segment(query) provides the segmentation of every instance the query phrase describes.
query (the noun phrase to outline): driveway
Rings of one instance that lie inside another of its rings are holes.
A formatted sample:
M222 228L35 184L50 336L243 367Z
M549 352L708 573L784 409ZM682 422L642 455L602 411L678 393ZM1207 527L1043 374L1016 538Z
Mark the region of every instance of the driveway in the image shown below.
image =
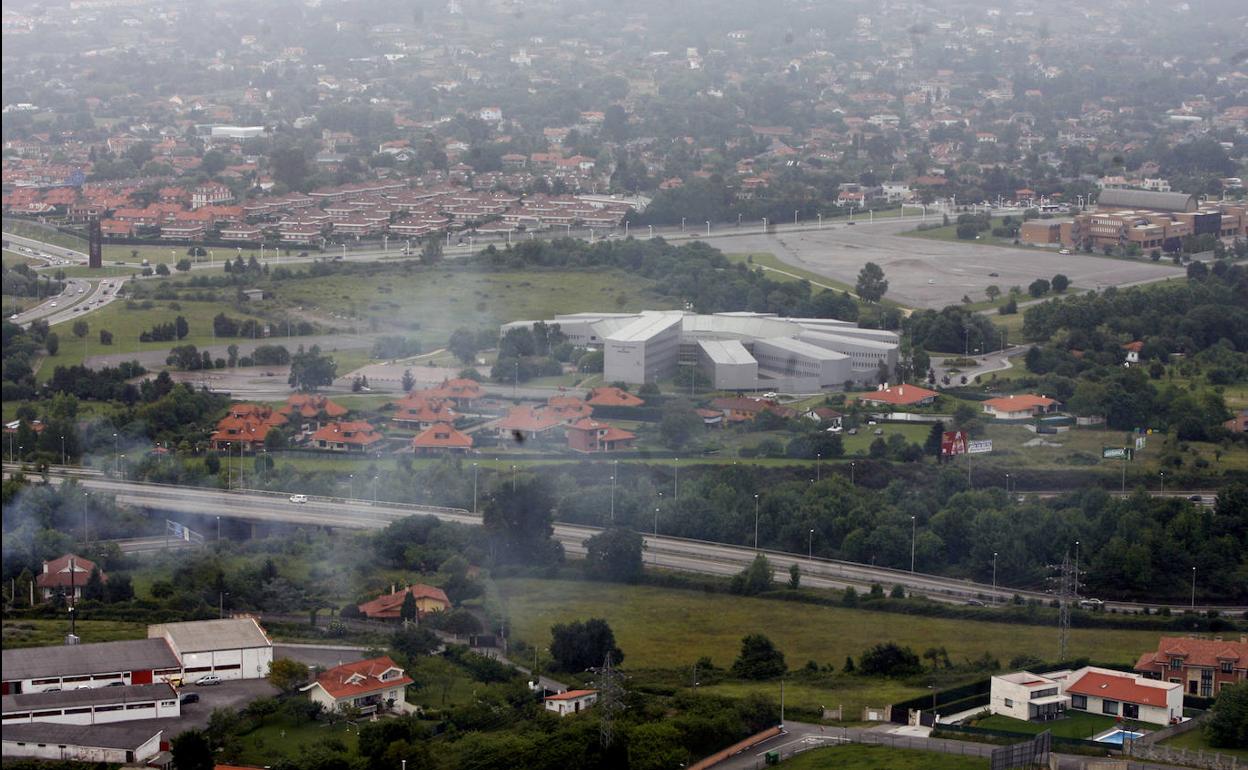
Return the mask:
M163 740L168 740L186 730L203 728L207 725L213 709L222 708L238 711L254 700L278 695L278 690L265 679L228 680L219 685L202 687L190 685L179 688L179 696L189 693L196 693L201 697L198 703L185 704L181 708L181 716L175 719L160 719L138 720L123 724L164 729Z

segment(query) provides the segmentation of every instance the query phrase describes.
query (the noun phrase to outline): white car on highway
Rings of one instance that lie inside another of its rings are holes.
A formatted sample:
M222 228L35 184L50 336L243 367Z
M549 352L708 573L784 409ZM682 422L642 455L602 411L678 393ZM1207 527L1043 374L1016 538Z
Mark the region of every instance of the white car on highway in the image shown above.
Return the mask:
M289 500L293 503L298 503L300 504L308 502L308 496L303 494L296 494L290 496Z

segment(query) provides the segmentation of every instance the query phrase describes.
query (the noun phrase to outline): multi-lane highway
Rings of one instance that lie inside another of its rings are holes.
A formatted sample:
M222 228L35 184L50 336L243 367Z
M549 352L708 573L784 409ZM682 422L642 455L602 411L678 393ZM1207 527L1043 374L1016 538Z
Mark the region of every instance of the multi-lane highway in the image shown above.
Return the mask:
M431 515L446 521L474 525L482 523L480 516L466 510L314 497L303 503L292 502L285 494L247 490L232 491L112 480L93 474L82 474L78 479L86 488L115 495L119 503L184 514L219 516L243 520L354 529L377 529L410 515ZM911 592L939 600L959 603L974 600L1005 604L1016 594L1026 599L1051 600L1052 595L1039 591L992 585L922 573L774 551L764 550L778 576L783 576L794 562L801 568L803 584L814 587L864 589L877 582L887 587L900 583ZM752 548L644 533L646 565L725 577L740 572L757 554ZM553 534L571 557L584 557L584 541L602 530L594 527L556 523ZM1130 611L1163 606L1159 604L1107 602L1105 608ZM1215 610L1243 614L1248 608L1198 605L1195 611ZM1174 605L1175 611L1190 611L1190 606ZM51 478L58 480L70 474L56 474ZM6 471L16 469L6 464Z

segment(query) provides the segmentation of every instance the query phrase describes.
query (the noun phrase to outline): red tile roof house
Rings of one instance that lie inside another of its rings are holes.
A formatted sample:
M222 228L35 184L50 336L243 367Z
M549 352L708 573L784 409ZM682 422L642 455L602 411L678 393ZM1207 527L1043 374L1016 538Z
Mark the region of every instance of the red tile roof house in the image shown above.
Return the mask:
M452 604L443 589L423 584L416 584L397 591L393 590L374 599L358 605L359 612L370 619L391 620L399 620L401 608L406 595L410 593L414 596L417 608L417 620L432 612L450 611Z
M722 397L714 399L711 403L711 407L721 411L729 422L741 422L755 419L757 415L765 411L771 412L786 419L791 419L797 415L796 411L791 408L780 405L773 400L759 398L741 397Z
M287 404L278 409L279 413L300 424L300 430L304 432L316 431L324 422L345 416L349 410L322 395L304 394L293 394L287 400Z
M309 442L310 448L341 452L362 452L375 451L384 437L368 421L354 421L346 422L330 421L313 433Z
M484 395L484 391L479 383L473 380L465 378L444 380L440 385L423 391L427 396L452 401L457 408L464 409L471 407L473 403Z
M591 389L585 402L592 406L619 406L634 407L644 405L644 400L617 387L605 386Z
M575 451L588 453L614 451L631 447L637 435L587 417L567 426L566 437L568 446Z
M564 422L560 415L550 410L528 406L517 406L510 409L508 415L496 422L495 427L500 439L509 440L514 437L520 440L538 440L549 439L556 434L552 431Z
M59 593L64 595L71 602L81 598L83 586L87 583L91 573L98 566L93 562L70 553L53 560L43 562L43 571L36 576L35 583L42 600L46 601L51 599ZM101 571L101 579L107 582L107 576Z
M1012 394L1007 396L985 400L982 404L982 412L1000 420L1021 420L1050 413L1056 410L1060 404L1056 399L1030 394Z
M473 443L472 437L457 430L447 423L438 423L415 436L412 440L413 451L418 454L466 453L472 449Z
M1171 724L1183 717L1183 687L1176 683L1163 683L1134 674L1086 666L1070 674L1066 679L1064 694L1070 697L1070 709L1163 725Z
M863 403L896 406L924 406L932 404L938 396L937 392L913 385L900 385L891 387L883 387L878 390L859 395L858 400Z
M415 391L408 396L392 403L396 410L391 420L397 425L411 429L424 430L438 423L452 423L460 415L450 407L448 402L441 399L427 397L423 392Z
M579 713L595 704L598 698L597 690L577 689L545 697L544 701L545 709L563 716Z
M210 448L216 451L226 450L244 452L250 452L263 445L269 433L273 428L287 423L286 417L268 407L254 404L237 404L232 406L229 413L219 421L209 440Z
M1211 639L1201 639L1178 637L1161 637L1156 652L1145 652L1139 659L1133 668L1147 677L1180 684L1187 693L1203 697L1216 697L1226 685L1248 682L1248 636L1241 634L1237 640L1225 641L1218 637Z
M365 715L387 710L407 711L409 707L405 700L405 687L414 682L389 656L383 656L338 666L318 675L316 681L302 688L314 703L319 703L327 711L339 711L351 707L358 708Z

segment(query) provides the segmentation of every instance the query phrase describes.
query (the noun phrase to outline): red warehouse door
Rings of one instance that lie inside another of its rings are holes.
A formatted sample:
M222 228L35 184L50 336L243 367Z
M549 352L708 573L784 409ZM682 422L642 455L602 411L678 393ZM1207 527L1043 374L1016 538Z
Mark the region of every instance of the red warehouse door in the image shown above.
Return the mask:
M131 680L131 684L135 685L144 684L151 684L153 681L153 677L152 670L136 670L132 672Z

